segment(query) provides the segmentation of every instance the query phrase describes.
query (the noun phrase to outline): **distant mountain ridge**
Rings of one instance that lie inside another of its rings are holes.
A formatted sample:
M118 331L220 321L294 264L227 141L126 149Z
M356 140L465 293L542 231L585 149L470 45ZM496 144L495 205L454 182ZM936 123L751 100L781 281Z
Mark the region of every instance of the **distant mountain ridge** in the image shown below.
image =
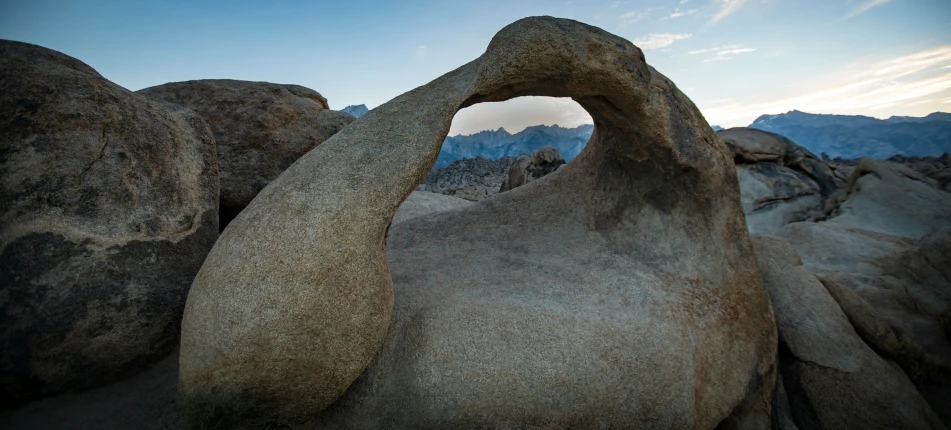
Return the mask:
M885 159L897 154L908 156L937 156L945 152L951 152L951 113L937 112L921 117L893 116L885 120L859 115L843 115L813 114L795 110L782 114L760 116L748 127L772 132L782 135L817 154L826 153L831 157L858 158L863 156Z
M365 104L358 105L349 105L339 111L341 112L345 112L350 114L358 118L367 113L369 110Z
M547 145L553 146L561 153L565 160L569 161L579 154L589 140L594 128L593 124L587 124L572 128L566 128L555 125L550 126L542 125L529 127L517 133L512 134L503 128L479 132L471 135L462 135L447 137L444 142L434 167L439 168L447 166L453 162L465 158L474 158L481 157L493 160L508 156L513 157L523 154L529 154L533 151Z

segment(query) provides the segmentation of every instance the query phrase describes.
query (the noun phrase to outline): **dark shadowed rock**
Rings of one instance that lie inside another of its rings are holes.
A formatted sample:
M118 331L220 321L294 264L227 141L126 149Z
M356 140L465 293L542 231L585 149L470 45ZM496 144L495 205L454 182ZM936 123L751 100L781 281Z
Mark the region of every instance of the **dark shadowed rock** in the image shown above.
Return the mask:
M846 287L874 309L875 314L885 321L898 340L898 345L891 341L887 331L870 323L871 315L854 304L855 300L841 294L835 294L841 305L851 319L864 314L865 323L853 322L869 344L883 355L896 361L916 383L920 391L947 424L951 424L951 412L945 407L951 399L951 340L943 318L951 312L951 284L947 275L946 252L951 245L951 227L936 231L919 241L826 222L816 223L792 223L775 234L788 240L800 253L805 267L821 276L827 285L837 284Z
M205 123L193 111L152 101L107 81L88 65L58 52L25 43L1 41L0 46L0 246L0 387L3 405L40 396L92 387L130 374L168 354L177 345L180 319L190 283L217 236L218 169L213 136Z
M143 430L181 430L183 425L176 399L176 391L178 371L178 353L174 352L151 367L130 378L77 394L69 393L32 402L16 410L0 411L0 428L7 430L71 430L78 429Z
M321 143L354 120L354 116L347 113L330 110L325 98L315 91L301 86L270 83L220 79L177 82L143 89L137 92L148 97L184 106L197 112L211 127L218 145L221 185L221 207L222 229L250 202L259 191L301 156Z
M807 176L797 171L775 163L757 163L736 166L741 188L741 197L749 231L754 233L763 232L775 232L787 224L807 219L819 213L823 199L817 184Z
M499 192L504 192L523 185L527 182L528 176L528 168L532 165L532 161L530 157L526 155L521 155L514 161L509 169L499 190Z
M781 372L785 388L788 392L793 419L799 428L942 429L943 425L913 384L898 366L880 357L862 341L839 306L819 280L803 266L794 248L786 241L778 237L754 235L752 239L764 285L771 299L779 332Z
M837 194L844 184L843 177L835 172L832 167L808 151L783 136L760 130L738 127L716 132L733 153L741 186L743 204L749 231L755 233L773 233L789 223L821 217L833 196Z
M513 161L512 157L505 157L495 160L479 157L475 158L467 158L456 161L443 168L434 168L416 189L420 191L426 191L449 195L455 195L459 194L469 196L469 200L476 201L497 194L508 170Z
M523 156L518 158L509 169L504 181L500 187L499 192L504 192L533 181L553 172L565 164L565 161L557 149L551 146L546 146L534 151L533 151L530 157Z
M542 17L523 19L499 31L481 57L425 85L381 105L309 153L269 184L223 233L193 284L182 325L181 392L185 405L200 405L222 392L250 402L252 416L276 417L284 422L307 419L333 403L315 425L322 428L607 427L712 428L725 421L740 427L768 428L775 371L776 337L768 298L762 288L745 227L732 158L693 103L666 78L646 64L641 50L622 38L575 21ZM522 95L571 96L594 117L596 129L589 144L573 162L532 183L462 208L391 225L384 254L384 237L395 211L431 169L457 110L476 103L507 100Z

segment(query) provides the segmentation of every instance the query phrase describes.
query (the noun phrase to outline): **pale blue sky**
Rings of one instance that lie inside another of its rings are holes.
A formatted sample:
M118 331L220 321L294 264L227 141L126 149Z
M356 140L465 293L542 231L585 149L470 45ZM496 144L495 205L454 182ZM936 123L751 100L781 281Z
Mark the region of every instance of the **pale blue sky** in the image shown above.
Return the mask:
M892 115L918 115L951 110L951 0L721 0L591 1L489 0L464 2L414 1L150 1L98 1L6 0L0 3L0 38L29 42L64 52L96 68L105 77L132 90L174 81L209 78L226 78L300 84L321 92L335 109L364 102L371 108L478 57L484 50L492 35L505 25L525 16L549 15L587 22L631 40L645 51L648 62L674 81L700 108L711 123L727 126L747 125L759 114L773 114L795 109L819 113L863 114L883 118ZM504 126L512 132L538 123L574 126L591 121L571 100L526 98L499 104L482 104L463 111L455 119L451 133L467 133Z

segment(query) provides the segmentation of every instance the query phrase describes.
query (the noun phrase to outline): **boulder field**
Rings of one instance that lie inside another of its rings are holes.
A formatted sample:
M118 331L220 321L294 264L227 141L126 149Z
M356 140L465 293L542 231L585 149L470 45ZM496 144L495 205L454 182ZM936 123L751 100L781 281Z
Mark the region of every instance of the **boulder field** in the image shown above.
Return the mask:
M714 133L693 103L668 79L647 64L640 48L601 29L566 19L533 16L503 27L480 57L357 118L330 110L320 93L299 86L224 80L187 81L131 92L112 84L82 62L54 51L18 42L0 42L0 208L0 386L3 394L0 427L9 429L132 428L657 428L736 429L887 428L941 429L951 422L951 196L945 183L948 157L849 161L821 159L781 135L741 127ZM590 113L595 129L583 151L567 165L552 147L507 160L467 159L433 171L454 114L468 106L526 95L570 97ZM219 201L222 217L235 218L219 237Z

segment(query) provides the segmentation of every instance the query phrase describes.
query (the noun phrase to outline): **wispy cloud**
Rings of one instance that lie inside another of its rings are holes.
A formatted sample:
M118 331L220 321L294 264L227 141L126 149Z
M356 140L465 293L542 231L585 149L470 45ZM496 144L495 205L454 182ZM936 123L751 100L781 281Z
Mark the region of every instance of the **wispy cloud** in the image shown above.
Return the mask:
M621 28L627 26L643 19L650 15L650 13L656 8L649 8L642 11L631 11L623 14L619 16Z
M847 17L851 18L867 11L875 7L888 3L891 0L869 0L864 3L850 12Z
M715 23L719 21L738 10L747 0L718 0L719 5L719 9L717 13L711 18L711 23Z
M687 52L690 55L695 55L713 53L718 56L727 56L757 51L755 48L746 48L739 45L724 45L705 49L695 50Z
M424 45L420 45L415 48L414 52L414 56L417 60L421 60L426 57L427 51L427 47Z
M620 1L616 1L612 3L610 7L611 9L615 9L619 7L621 5Z
M824 113L850 113L867 112L896 106L927 105L921 99L941 99L947 97L951 91L951 74L944 70L944 66L951 65L951 44L884 60L865 60L854 63L837 71L830 71L798 84L799 88L816 88L812 91L787 97L771 94L756 98L740 100L724 104L712 103L712 107L703 109L704 115L715 123L736 124L740 121L749 121L761 114L783 112L794 109Z
M678 8L669 15L660 20L665 20L678 18L696 13L699 9L691 9L686 11L682 11Z
M669 46L677 40L680 40L689 38L693 35L684 33L653 33L635 39L632 41L634 45L646 50L657 49Z
M727 46L722 46L705 49L695 50L687 52L690 55L696 55L719 51L725 49L735 49L741 47L738 45L731 45Z
M735 49L730 49L717 52L716 55L721 56L729 55L733 55L751 52L757 51L755 48L737 48Z

